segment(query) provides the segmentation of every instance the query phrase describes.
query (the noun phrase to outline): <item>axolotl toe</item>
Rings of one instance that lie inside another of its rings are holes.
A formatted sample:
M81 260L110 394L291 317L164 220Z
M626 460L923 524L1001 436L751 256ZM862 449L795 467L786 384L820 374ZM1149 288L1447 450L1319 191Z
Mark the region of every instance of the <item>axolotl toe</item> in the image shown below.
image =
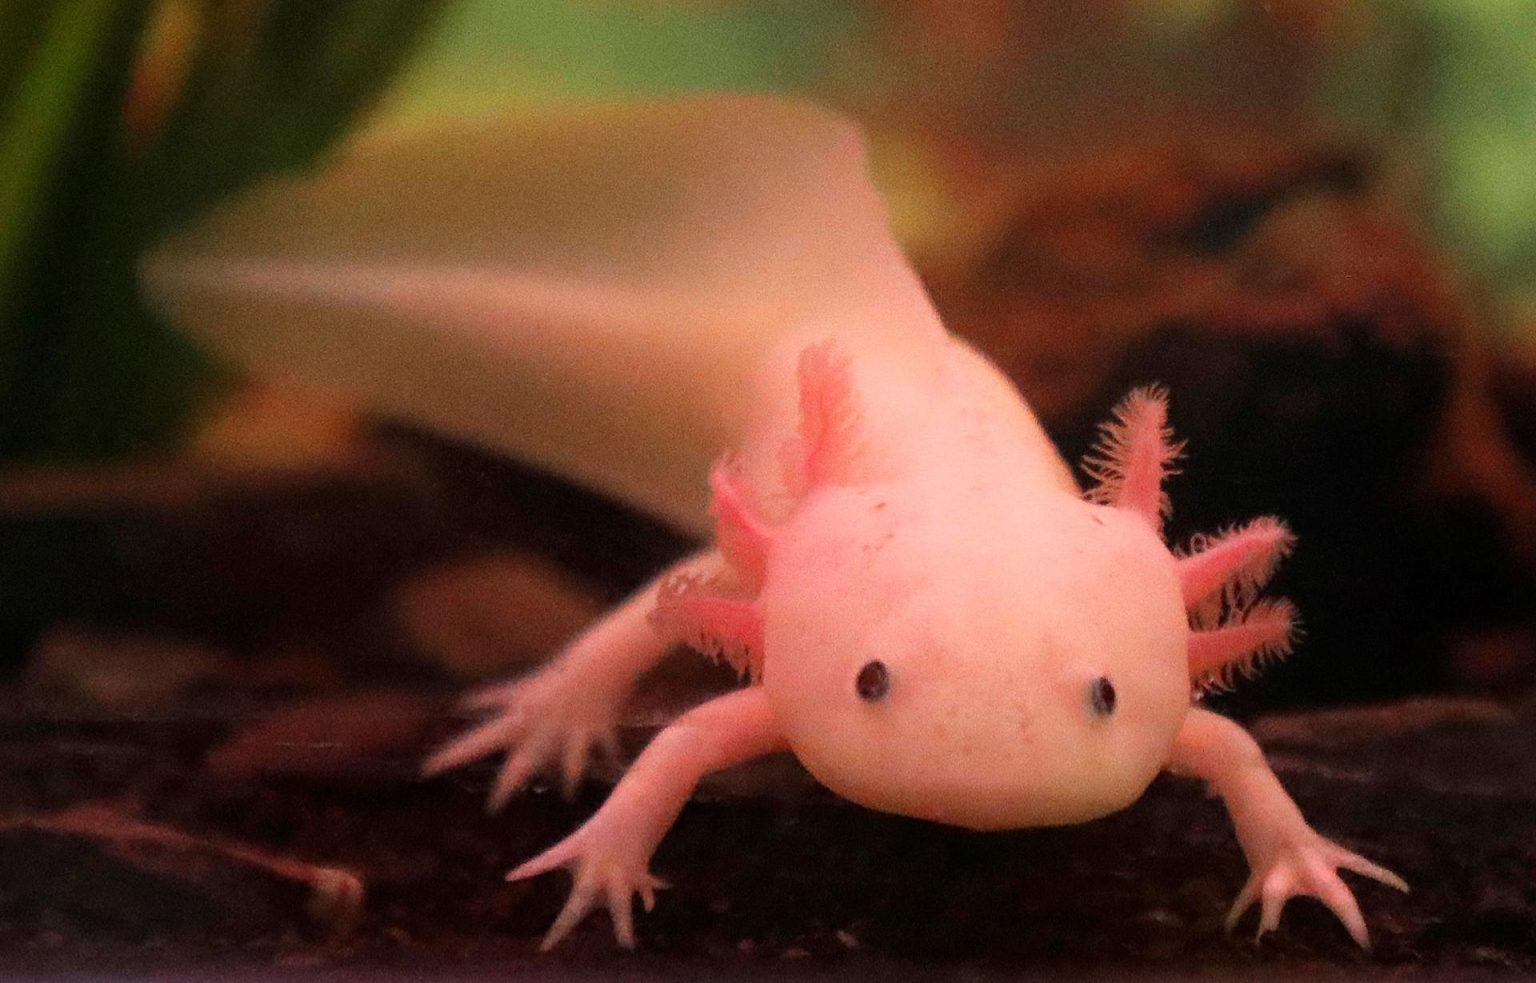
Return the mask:
M1000 405L994 369L951 340L932 371L893 379L877 361L864 372L836 341L808 345L797 360L798 424L770 456L755 447L723 458L711 473L716 548L667 574L576 642L560 660L533 677L488 695L502 712L438 754L433 771L503 748L510 752L496 795L503 799L548 758L561 757L572 782L636 673L668 643L680 641L730 663L754 684L696 708L665 729L641 755L597 814L570 837L508 875L513 880L569 865L576 886L544 944L553 946L597 902L609 905L620 942L633 945L631 896L654 903L648 858L703 773L785 747L832 791L871 808L982 830L1080 823L1123 809L1165 768L1204 779L1226 800L1254 873L1229 920L1262 898L1260 934L1274 927L1287 897L1311 893L1330 905L1362 947L1369 942L1363 918L1339 867L1405 888L1399 877L1320 836L1308 826L1245 731L1196 705L1198 696L1288 652L1297 627L1291 605L1258 594L1293 539L1280 520L1260 518L1176 555L1163 543L1164 478L1180 451L1168 432L1166 395L1155 387L1136 391L1119 407L1087 469L1097 482L1085 495L1039 446L1042 437L1032 415ZM771 459L781 472L766 482L753 463Z

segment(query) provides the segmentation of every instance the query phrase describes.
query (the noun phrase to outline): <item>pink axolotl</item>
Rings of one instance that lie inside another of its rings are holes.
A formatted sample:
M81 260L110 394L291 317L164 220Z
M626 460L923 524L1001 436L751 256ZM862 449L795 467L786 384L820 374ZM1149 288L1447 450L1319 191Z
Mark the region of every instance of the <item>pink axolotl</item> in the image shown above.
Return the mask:
M1226 803L1252 871L1228 919L1261 902L1260 934L1275 927L1288 897L1318 896L1364 947L1368 929L1340 868L1405 889L1402 879L1313 831L1242 728L1198 705L1198 694L1290 649L1296 614L1258 593L1293 540L1281 521L1263 517L1174 553L1163 543L1164 479L1178 454L1160 389L1138 389L1119 407L1087 469L1095 484L1085 495L1016 389L980 355L946 333L888 230L853 127L822 111L764 98L720 97L589 111L361 143L316 174L255 189L149 260L150 291L174 320L263 373L344 391L370 405L545 464L712 536L713 546L667 571L589 629L540 672L475 696L490 719L441 750L426 767L433 774L497 752L506 754L490 800L497 806L547 766L578 782L592 749L606 745L635 679L679 641L735 665L751 684L689 710L651 741L594 816L563 841L508 874L511 880L569 867L575 887L543 943L552 947L597 904L609 907L618 941L633 946L633 897L653 905L652 853L704 774L787 748L829 789L871 808L984 830L1084 822L1128 806L1163 769L1205 780Z

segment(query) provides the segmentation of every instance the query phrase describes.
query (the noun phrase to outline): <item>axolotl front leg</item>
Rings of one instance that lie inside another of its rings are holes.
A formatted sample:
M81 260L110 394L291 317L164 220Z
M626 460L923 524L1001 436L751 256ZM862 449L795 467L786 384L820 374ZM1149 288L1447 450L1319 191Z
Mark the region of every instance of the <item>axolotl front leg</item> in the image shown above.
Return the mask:
M663 886L648 870L650 857L703 776L742 761L781 749L785 746L767 697L759 686L731 692L692 709L663 730L645 749L600 808L584 825L552 848L508 873L508 881L536 876L563 865L572 868L573 886L566 904L544 938L541 948L547 950L560 942L597 903L609 907L617 940L627 948L635 947L632 906L637 893L648 912L654 904L654 889Z
M568 796L582 778L594 747L614 756L614 732L622 709L639 677L657 662L679 638L676 633L658 631L653 617L667 585L686 575L706 576L724 566L718 552L710 549L680 563L646 585L575 639L561 654L534 674L477 691L464 702L466 708L491 712L488 720L439 749L424 765L424 774L430 777L492 754L503 753L505 758L487 802L489 811L497 811L539 771L558 764Z
M1262 902L1258 936L1277 927L1287 899L1300 894L1315 896L1335 912L1359 946L1369 948L1368 931L1358 903L1337 872L1341 867L1407 892L1409 886L1393 872L1342 847L1313 830L1278 781L1254 740L1236 723L1201 708L1192 709L1179 733L1168 764L1171 771L1202 779L1224 800L1252 873L1227 915L1228 931L1255 901Z
M660 882L648 872L649 859L703 776L743 761L788 748L763 688L755 685L714 699L687 712L659 733L635 761L596 814L568 838L507 874L508 881L533 877L564 865L572 868L573 890L540 947L546 950L559 943L596 904L608 906L618 942L629 949L634 947L632 899L637 893L649 912ZM759 590L768 548L767 532L751 511L731 466L722 462L711 473L718 548L695 563L680 565L641 596L654 606L646 620L662 646L681 641L735 667L743 675L759 680L762 669L762 627L760 615L753 602L734 595Z
M538 770L560 758L567 791L580 779L591 746L609 744L618 711L637 678L675 642L685 642L734 664L742 673L756 675L761 663L760 624L752 607L695 587L715 587L725 574L722 555L713 549L673 567L593 626L551 664L531 677L476 693L469 704L497 710L491 719L439 751L425 766L430 775L502 750L507 756L488 803L494 811ZM597 904L609 907L618 943L634 948L633 899L638 894L647 912L653 907L655 889L665 886L648 872L650 856L704 775L785 747L763 689L755 687L726 694L692 709L664 729L643 751L596 814L563 841L507 874L508 881L533 877L562 866L571 867L574 882L568 900L541 944L547 950L560 942ZM753 531L723 470L713 475L723 539L739 569L752 570L761 556L749 540Z
M650 856L700 778L708 772L791 744L792 711L834 709L811 730L831 743L810 748L825 758L829 748L916 749L921 760L905 777L931 781L918 797L886 780L889 756L860 754L847 773L830 772L856 795L874 795L875 806L953 822L954 795L966 798L983 828L1030 822L1040 802L1052 803L1061 786L1005 788L1006 817L984 811L996 797L972 792L999 781L983 761L969 760L959 785L934 783L955 770L934 767L932 758L946 749L924 741L850 741L840 726L908 722L915 705L900 717L847 707L834 699L780 705L777 719L763 687L753 687L701 706L664 731L642 755L598 813L576 833L509 875L514 880L569 865L576 881L570 898L544 942L555 945L596 904L609 906L620 943L633 943L633 898L637 893L649 908L656 882L647 869ZM669 641L680 641L730 662L757 681L763 672L764 628L758 604L773 536L754 511L747 490L728 459L712 472L717 545L705 566L682 566L601 623L534 683L567 696L567 709L585 699L584 679L631 682L634 673ZM1148 763L1205 779L1226 800L1254 875L1234 904L1231 922L1262 896L1261 933L1275 926L1285 901L1298 893L1317 895L1335 911L1360 945L1368 942L1359 908L1336 872L1342 866L1402 888L1396 876L1321 837L1306 824L1253 743L1237 725L1185 703L1191 690L1178 685L1163 695L1184 705L1173 729L1151 751ZM1282 522L1266 518L1194 544L1188 555L1148 554L1148 562L1172 562L1190 619L1183 654L1190 689L1220 686L1289 650L1296 612L1284 601L1263 601L1257 595L1292 542ZM1161 480L1179 451L1167 430L1165 396L1158 390L1139 390L1120 407L1089 470L1100 480L1089 499L1134 514L1159 534L1167 507ZM785 458L789 488L828 479L842 458L826 451L850 429L829 424L853 415L827 411L851 400L849 386L835 384L839 360L825 348L811 348L801 360L802 425ZM438 764L464 760L503 746L514 749L500 787L513 788L546 740L520 737L518 717L505 715L443 753ZM950 684L973 703L979 692L968 675L927 676L929 693ZM798 672L812 672L858 639L829 646L816 634L817 662L799 664ZM908 658L893 670L910 681L922 679L924 662ZM1004 755L1015 729L985 731ZM854 695L879 702L886 689L866 692L861 668ZM1095 713L1107 718L1116 704L1112 688ZM554 717L568 733L585 733L558 712ZM881 646L882 656L899 661L905 648ZM622 687L606 684L607 702ZM878 775L868 775L869 761L879 761ZM775 659L798 650L780 645ZM892 671L877 661L882 680Z
M1269 766L1256 742L1235 722L1197 706L1190 709L1177 734L1167 762L1169 771L1204 780L1225 803L1252 873L1227 915L1228 931L1256 901L1261 903L1258 936L1277 927L1286 900L1299 894L1317 897L1338 916L1358 945L1369 948L1368 930L1356 899L1336 873L1341 867L1407 892L1408 885L1394 873L1319 835L1306 821ZM1292 536L1279 520L1264 516L1217 537L1203 537L1176 563L1184 601L1193 623L1188 642L1189 673L1195 688L1221 687L1290 650L1296 614L1285 600L1261 600L1257 594L1291 546ZM1170 440L1165 395L1157 389L1135 391L1120 407L1090 468L1101 480L1089 497L1137 513L1159 532L1168 505L1161 482L1181 448Z

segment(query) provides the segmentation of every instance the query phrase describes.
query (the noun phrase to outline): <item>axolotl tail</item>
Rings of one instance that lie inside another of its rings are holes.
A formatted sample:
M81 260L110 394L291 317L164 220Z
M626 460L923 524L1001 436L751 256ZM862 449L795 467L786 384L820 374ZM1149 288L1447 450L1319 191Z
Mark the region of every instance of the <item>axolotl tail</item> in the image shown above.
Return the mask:
M312 173L276 179L248 190L151 254L142 268L149 296L168 319L224 357L266 379L332 391L366 407L548 467L701 534L707 531L705 473L721 449L741 443L764 358L795 338L838 337L854 348L936 344L945 336L936 314L889 231L882 202L867 178L862 140L850 122L811 106L755 96L715 96L656 103L565 108L536 115L465 121L433 129L363 135Z

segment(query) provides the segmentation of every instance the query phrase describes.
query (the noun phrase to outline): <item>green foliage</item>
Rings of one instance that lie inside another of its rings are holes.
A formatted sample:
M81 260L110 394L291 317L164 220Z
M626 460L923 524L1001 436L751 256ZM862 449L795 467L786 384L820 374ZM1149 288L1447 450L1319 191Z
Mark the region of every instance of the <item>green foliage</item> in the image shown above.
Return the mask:
M219 377L197 352L149 315L138 296L135 264L147 245L229 192L273 171L303 166L325 151L364 112L382 126L575 98L714 88L801 91L838 104L855 103L905 72L887 50L889 21L900 8L858 0L738 0L664 4L637 0L0 0L0 460L88 459L165 446ZM1318 68L1330 112L1376 142L1426 189L1433 224L1470 264L1506 289L1536 291L1536 136L1536 7L1527 0L1375 0L1362 6L1369 36L1328 48L1338 57ZM1151 4L1147 42L1161 51L1195 26L1221 20L1222 0ZM167 111L125 120L124 107L158 58ZM152 42L168 14L180 16L186 44L160 52ZM998 119L1006 118L1015 89L993 92Z
M1375 0L1361 8L1370 11L1370 33L1343 47L1327 79L1331 110L1353 128L1379 142L1387 160L1405 174L1404 186L1422 194L1426 222L1459 260L1507 295L1529 299L1536 294L1536 91L1536 5L1527 0Z
M59 166L89 136L87 132L102 107L89 99L96 76L103 68L123 61L139 25L137 6L109 0L86 0L70 4L24 3L2 8L0 27L0 65L4 65L3 113L0 117L0 287L0 392L9 397L16 391L28 338L15 313L26 283L38 273L38 254L28 251L46 237L50 203L58 197L64 177Z
M1423 106L1424 127L1435 153L1438 183L1442 190L1436 219L1450 241L1472 259L1483 272L1529 296L1536 288L1536 5L1526 0L1482 0L1478 3L1426 0L1426 33L1435 40L1432 82Z
M437 0L25 0L0 3L0 457L12 460L67 460L109 456L156 448L172 437L217 377L197 352L150 316L138 295L137 258L158 237L228 192L268 172L307 164L331 144L374 99L443 4ZM148 68L169 91L166 115L124 118L136 67L144 81L146 40L156 17L181 14L185 44L152 54Z
M672 4L618 0L457 0L391 95L383 112L396 122L492 109L501 110L559 99L644 95L685 90L805 90L855 60L874 23L865 5L845 0L697 0Z

